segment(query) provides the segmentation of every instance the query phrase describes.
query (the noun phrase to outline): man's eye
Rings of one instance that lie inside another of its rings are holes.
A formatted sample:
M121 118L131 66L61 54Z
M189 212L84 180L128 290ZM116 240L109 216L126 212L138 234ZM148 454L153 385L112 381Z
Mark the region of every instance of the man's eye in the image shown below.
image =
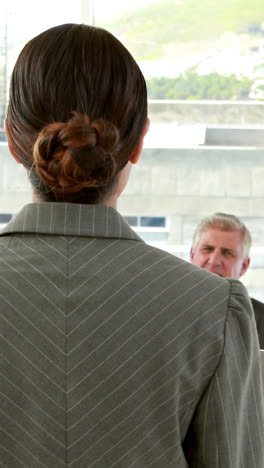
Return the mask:
M226 251L225 254L226 256L230 256L233 257L234 256L232 252L230 251Z

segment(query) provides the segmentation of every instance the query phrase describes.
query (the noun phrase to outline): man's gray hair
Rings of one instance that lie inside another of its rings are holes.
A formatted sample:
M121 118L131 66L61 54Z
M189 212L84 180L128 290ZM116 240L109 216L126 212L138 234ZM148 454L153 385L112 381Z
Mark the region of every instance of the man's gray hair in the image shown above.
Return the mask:
M238 231L241 233L243 242L243 253L244 259L248 258L252 241L250 233L248 229L242 221L235 215L218 212L207 217L202 219L198 225L193 235L192 246L194 249L199 242L202 233L210 229L218 229L222 231Z

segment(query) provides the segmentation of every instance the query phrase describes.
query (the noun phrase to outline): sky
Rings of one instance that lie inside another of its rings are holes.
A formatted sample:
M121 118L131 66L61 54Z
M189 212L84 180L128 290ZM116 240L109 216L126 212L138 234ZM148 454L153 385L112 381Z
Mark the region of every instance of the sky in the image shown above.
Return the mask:
M161 4L161 0L133 0L131 3L125 0L111 0L113 1L105 0L94 0L95 15L103 19L108 18L110 19L121 14L125 11L134 10L140 7L144 7L156 3L159 1Z
M163 2L161 0L63 0L18 0L0 0L1 9L0 20L0 62L4 62L3 46L4 42L5 26L7 23L8 44L8 75L13 66L15 61L20 51L26 42L34 36L47 29L58 24L73 22L90 22L87 17L84 19L82 15L84 11L89 12L89 5L94 7L94 14L95 24L100 26L100 22L105 23L106 18L111 21L114 17L121 16L127 11L139 9L158 2ZM164 71L167 76L178 74L187 68L200 61L203 61L203 71L201 68L200 73L209 73L212 66L220 73L235 72L241 69L240 73L247 74L257 64L254 57L238 57L235 55L228 60L218 54L216 58L204 62L204 57L195 57L192 55L185 57L181 60L178 58L176 63L171 63L167 60L162 62L149 61L139 63L146 78L147 77L164 75Z
M27 30L30 31L35 30L40 27L52 24L53 25L65 22L74 22L81 21L81 16L82 6L86 6L88 11L89 5L93 5L96 23L100 22L100 18L104 19L108 18L110 19L121 14L126 11L132 10L152 4L162 0L134 0L130 2L123 0L74 0L45 0L45 2L37 0L1 0L1 4L0 27L8 18L8 23L12 18L12 22L18 26L16 30L17 34Z
M15 61L20 51L27 41L36 35L50 27L63 23L76 22L90 22L87 17L83 19L83 11L89 14L91 5L93 4L95 25L100 26L100 21L110 20L126 11L132 10L152 4L162 0L133 0L132 2L125 0L49 0L42 1L36 0L0 0L1 5L0 24L0 61L4 61L1 50L3 47L5 31L7 24L7 31L9 47L8 54L8 68L12 69Z
M82 11L90 12L89 5L93 4L95 23L100 27L100 20L111 19L122 14L123 12L139 8L146 5L153 4L160 0L134 0L131 2L124 0L59 0L47 0L43 1L35 0L0 0L1 4L0 27L0 46L3 41L5 26L7 23L9 43L12 43L9 60L13 63L13 55L17 56L18 52L27 41L42 31L55 25L70 22L83 22ZM86 10L82 7L86 6Z

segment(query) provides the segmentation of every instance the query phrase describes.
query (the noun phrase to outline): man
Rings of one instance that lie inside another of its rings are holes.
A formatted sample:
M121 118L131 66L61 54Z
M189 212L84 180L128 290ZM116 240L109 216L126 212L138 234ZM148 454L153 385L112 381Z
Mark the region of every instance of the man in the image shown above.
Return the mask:
M198 266L218 275L224 277L240 278L248 269L250 262L249 254L252 240L249 231L239 218L233 215L222 213L216 213L203 219L198 225L194 233L191 251L190 253L191 261L194 265ZM254 311L259 338L260 348L264 349L264 304L256 299L251 298Z

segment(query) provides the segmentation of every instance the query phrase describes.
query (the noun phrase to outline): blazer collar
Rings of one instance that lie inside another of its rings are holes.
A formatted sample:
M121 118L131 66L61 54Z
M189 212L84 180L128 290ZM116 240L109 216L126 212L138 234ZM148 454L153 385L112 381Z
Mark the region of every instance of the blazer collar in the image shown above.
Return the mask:
M114 238L123 238L138 241L142 241L138 235L133 231L123 217L113 208L100 205L93 205L45 202L33 203L24 206L0 233L1 236L19 233L34 233L56 235L93 237Z

